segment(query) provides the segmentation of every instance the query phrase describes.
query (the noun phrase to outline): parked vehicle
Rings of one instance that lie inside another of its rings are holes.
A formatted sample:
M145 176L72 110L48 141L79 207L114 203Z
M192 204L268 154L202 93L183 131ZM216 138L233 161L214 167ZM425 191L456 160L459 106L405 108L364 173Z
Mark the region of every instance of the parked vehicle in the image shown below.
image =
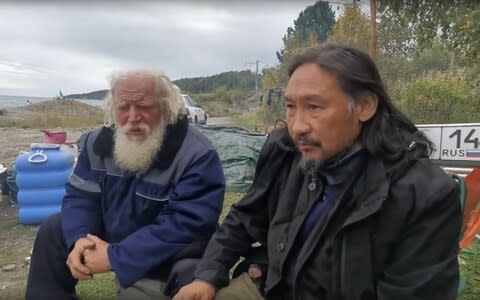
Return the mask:
M189 122L202 124L206 124L207 120L207 115L203 108L197 103L189 96L183 93L182 98L183 100L187 109L187 114Z

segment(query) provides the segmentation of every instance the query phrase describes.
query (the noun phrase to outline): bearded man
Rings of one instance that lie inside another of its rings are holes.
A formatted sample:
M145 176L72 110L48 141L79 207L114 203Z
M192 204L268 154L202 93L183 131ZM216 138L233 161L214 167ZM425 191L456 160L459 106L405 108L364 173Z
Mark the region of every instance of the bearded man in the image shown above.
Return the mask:
M111 82L111 90L105 100L105 125L89 133L79 155L77 163L67 185L61 213L52 216L43 223L38 231L33 250L25 299L77 299L75 288L78 280L90 279L96 274L113 271L119 286L118 299L170 299L165 296L166 282L174 267L202 253L204 246L217 227L218 218L222 209L225 183L222 167L217 153L206 137L188 123L178 88L163 73L143 70L135 70L115 74ZM179 282L177 277L172 282Z

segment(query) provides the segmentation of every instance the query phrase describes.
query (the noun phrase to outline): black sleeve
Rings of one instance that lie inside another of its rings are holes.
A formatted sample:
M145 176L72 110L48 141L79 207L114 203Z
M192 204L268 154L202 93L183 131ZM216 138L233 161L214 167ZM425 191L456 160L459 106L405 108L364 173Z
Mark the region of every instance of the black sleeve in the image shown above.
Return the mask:
M212 237L207 247L202 259L195 272L194 277L199 280L207 281L219 289L228 284L230 268L237 262L240 257L248 254L251 243L258 242L266 246L270 215L275 205L271 200L270 194L278 173L289 153L277 145L278 138L285 134L279 131L271 134L262 149L257 163L255 177L251 187L240 201L232 206L228 214L219 229Z

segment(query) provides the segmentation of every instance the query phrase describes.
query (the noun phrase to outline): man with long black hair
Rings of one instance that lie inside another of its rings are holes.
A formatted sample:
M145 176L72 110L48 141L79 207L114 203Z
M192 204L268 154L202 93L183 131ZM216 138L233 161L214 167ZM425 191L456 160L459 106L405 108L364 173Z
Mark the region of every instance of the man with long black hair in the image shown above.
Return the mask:
M287 128L273 131L261 152L253 185L240 202L233 206L219 230L214 234L195 273L196 281L182 288L173 300L248 299L326 299L371 300L456 299L459 274L457 258L461 218L459 191L454 181L428 159L433 145L394 105L386 92L376 66L368 55L352 47L333 44L312 46L295 58L289 69L289 79L285 94ZM254 284L248 275L243 274L229 282L229 270L241 256L247 257L247 264L263 266L264 284ZM264 252L264 262L257 255L262 248ZM263 247L251 248L253 242L259 242ZM249 260L253 248L256 259Z

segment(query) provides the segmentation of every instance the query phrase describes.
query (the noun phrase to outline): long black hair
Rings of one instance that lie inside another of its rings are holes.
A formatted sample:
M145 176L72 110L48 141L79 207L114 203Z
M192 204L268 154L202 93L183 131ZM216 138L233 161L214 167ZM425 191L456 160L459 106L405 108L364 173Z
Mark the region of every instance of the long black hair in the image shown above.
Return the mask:
M426 137L392 102L384 87L377 67L369 55L358 49L345 45L327 43L310 47L294 58L288 69L289 78L299 66L308 63L313 63L335 75L342 91L349 95L354 103L359 101L364 95L373 94L378 98L377 111L373 117L362 125L360 140L369 153L388 161L394 161L406 159L415 159L421 157L428 157L434 149L434 145Z

